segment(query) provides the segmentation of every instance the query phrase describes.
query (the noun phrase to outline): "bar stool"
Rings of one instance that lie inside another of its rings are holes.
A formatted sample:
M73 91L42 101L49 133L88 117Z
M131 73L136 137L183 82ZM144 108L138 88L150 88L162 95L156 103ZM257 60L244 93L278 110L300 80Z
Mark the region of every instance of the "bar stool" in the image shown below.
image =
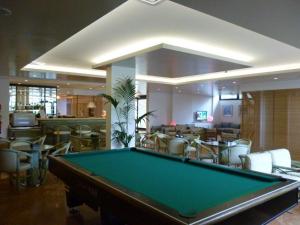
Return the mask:
M87 125L78 125L80 126L76 126L75 129L75 133L81 136L81 135L85 135L91 133L92 131L91 127Z
M65 138L66 139L68 140L62 140L65 141L69 141L71 133L71 129L69 127L61 125L62 126L59 126L55 127L54 132L53 130L53 134L56 138L56 144L57 144L61 143L61 139Z

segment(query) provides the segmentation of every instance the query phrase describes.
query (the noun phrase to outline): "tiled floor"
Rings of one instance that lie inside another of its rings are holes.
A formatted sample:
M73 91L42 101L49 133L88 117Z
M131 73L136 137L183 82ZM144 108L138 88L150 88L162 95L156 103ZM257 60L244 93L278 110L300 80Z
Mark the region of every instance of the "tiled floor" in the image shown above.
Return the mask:
M80 207L80 214L72 215L74 216L69 215L68 210L66 206L65 199L64 187L63 183L53 176L49 174L46 184L39 187L22 189L20 192L13 191L7 181L0 181L0 225L100 225L99 218L99 214L85 206ZM298 206L289 212L284 214L271 223L269 225L300 225L300 207Z

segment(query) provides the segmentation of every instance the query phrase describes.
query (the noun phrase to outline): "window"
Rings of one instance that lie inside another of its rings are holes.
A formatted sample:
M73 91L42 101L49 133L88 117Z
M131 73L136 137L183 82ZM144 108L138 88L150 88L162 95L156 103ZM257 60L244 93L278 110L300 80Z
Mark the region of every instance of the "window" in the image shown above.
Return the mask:
M237 91L235 92L225 91L221 90L219 96L219 100L240 100L242 99L242 95L241 93Z
M140 117L141 116L147 112L147 99L146 95L143 95L136 98L136 118ZM137 125L137 129L140 130L145 130L147 125L146 122L147 121L142 121L138 124Z
M28 86L14 85L10 85L10 95L9 110L12 112L16 110L27 110L32 111L36 113L38 112L41 106L44 106L47 115L55 115L56 113L56 99L57 91L56 87L42 87Z

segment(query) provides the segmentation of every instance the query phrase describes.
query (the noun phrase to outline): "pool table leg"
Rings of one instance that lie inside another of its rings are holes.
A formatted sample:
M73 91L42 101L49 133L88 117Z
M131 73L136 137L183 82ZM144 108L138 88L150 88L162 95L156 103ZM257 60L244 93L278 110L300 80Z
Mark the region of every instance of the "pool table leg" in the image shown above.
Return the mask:
M105 210L106 209L101 208L100 211L101 225L126 225L123 222L118 219L115 215L110 212Z
M67 191L66 192L66 199L67 205L71 210L75 207L79 206L83 204L83 201L79 200L79 198L74 194L72 193L75 193L69 190Z

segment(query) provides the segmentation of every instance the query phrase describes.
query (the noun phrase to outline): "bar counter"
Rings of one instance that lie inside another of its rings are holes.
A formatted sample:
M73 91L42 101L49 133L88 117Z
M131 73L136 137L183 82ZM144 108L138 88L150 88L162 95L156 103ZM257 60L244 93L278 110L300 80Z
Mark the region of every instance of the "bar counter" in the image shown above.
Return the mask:
M78 126L82 125L86 125L90 127L93 131L96 131L105 130L106 125L106 121L105 118L93 117L89 117L91 118L57 118L39 119L39 125L41 129L42 134L46 134L47 136L46 143L49 144L55 144L55 138L53 137L53 133L57 127L61 126L65 126L70 128L73 132Z

